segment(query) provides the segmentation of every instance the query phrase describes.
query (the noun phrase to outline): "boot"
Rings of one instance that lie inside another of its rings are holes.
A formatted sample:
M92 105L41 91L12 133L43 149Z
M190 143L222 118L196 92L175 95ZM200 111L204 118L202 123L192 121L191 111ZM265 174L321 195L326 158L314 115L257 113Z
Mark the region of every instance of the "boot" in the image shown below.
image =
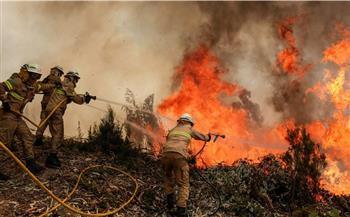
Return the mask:
M42 136L37 136L35 141L33 145L36 146L42 146L43 144L43 140Z
M175 209L175 195L173 192L172 194L168 194L166 199L167 203L167 208L168 210L172 210Z
M10 177L0 172L0 181L6 181L10 179Z
M187 208L185 207L177 207L176 217L188 217L188 215Z
M45 169L45 168L36 163L34 159L32 158L26 160L26 165L27 167L32 173L37 174L38 174Z
M58 158L56 153L50 153L46 160L45 166L49 168L57 169L58 168L61 166L61 163L59 159Z

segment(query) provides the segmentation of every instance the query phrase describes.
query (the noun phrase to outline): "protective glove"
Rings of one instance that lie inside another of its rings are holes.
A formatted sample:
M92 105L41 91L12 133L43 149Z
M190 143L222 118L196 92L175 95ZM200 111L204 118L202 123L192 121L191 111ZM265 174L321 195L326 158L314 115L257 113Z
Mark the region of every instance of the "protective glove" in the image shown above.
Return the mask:
M85 103L89 104L91 100L91 99L96 100L96 96L91 96L87 91L84 96L84 99Z
M188 160L188 163L192 165L195 165L196 164L196 160L195 156L191 156Z
M11 110L10 104L9 103L5 101L6 102L2 102L2 106L4 111L6 112L10 112Z
M85 103L88 104L90 103L91 99L92 98L88 95L85 95L84 98Z

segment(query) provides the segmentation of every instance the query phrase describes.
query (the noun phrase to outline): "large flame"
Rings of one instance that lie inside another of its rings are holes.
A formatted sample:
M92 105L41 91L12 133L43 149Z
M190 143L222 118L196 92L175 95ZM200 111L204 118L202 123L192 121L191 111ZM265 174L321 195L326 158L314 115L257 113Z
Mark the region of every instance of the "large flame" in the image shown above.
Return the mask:
M227 139L208 144L202 155L202 165L232 164L236 160L240 158L247 158L256 159L268 153L280 153L286 150L287 145L284 139L286 128L294 126L293 116L272 128L262 127L257 129L251 126L248 111L242 108L232 106L232 99L238 96L244 88L234 84L226 82L222 77L228 71L221 67L219 60L211 50L204 45L200 45L197 49L187 54L181 65L177 68L174 79L178 85L178 90L164 100L158 107L158 111L162 114L176 119L181 114L187 112L192 114L197 122L196 129L205 133L210 131L226 134ZM324 65L324 78L318 83L306 90L305 94L315 94L322 100L333 104L333 115L329 118L308 123L305 126L314 138L322 144L322 149L326 153L329 164L324 174L323 186L336 194L350 194L350 89L350 80L347 72L350 61L350 31L341 24L336 27L342 38L325 50L319 64ZM310 64L302 64L301 55L296 46L296 40L293 34L293 26L296 22L296 18L287 18L278 28L278 33L287 46L276 55L276 62L282 72L291 77L291 82L300 82L310 70ZM195 154L202 146L202 142L193 142L192 150ZM326 68L331 62L339 68L336 72Z
M342 38L338 41L327 48L324 52L323 63L334 63L338 68L337 72L326 69L324 74L323 83L318 83L316 88L313 91L323 100L330 100L334 106L334 111L331 118L322 122L323 126L323 133L319 133L319 130L310 131L313 133L318 133L318 136L328 157L329 165L324 174L325 180L323 183L326 188L337 194L350 194L350 109L350 81L347 73L348 69L347 65L350 63L350 31L342 25L338 25L337 29L341 34Z
M279 151L279 147L272 147L268 149L261 144L256 146L254 141L257 136L249 130L247 114L245 110L224 103L223 98L236 96L242 89L238 86L225 81L220 77L228 71L220 67L219 61L211 51L206 46L202 45L199 48L185 57L182 65L177 70L175 79L179 81L179 90L171 96L164 100L158 107L159 112L167 116L175 118L185 112L191 113L198 122L196 129L205 133L210 132L216 132L227 135L225 140L220 140L216 143L210 143L206 148L202 156L204 165L213 165L221 163L226 164L232 164L236 159L248 157L253 159L271 152L275 153ZM263 136L265 140L268 138L277 139L274 144L279 144L283 136L279 136L283 130L278 128L275 132L270 132ZM202 146L203 142L193 142L193 152L196 153Z

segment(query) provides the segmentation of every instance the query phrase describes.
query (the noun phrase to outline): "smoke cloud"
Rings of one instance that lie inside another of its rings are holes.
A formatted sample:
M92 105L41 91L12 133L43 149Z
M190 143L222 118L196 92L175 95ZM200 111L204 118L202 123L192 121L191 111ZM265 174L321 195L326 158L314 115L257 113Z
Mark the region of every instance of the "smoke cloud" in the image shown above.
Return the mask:
M169 86L174 68L181 59L186 45L185 41L189 38L195 38L195 34L200 31L201 25L205 20L198 7L191 3L166 3L78 2L1 2L2 36L1 80L7 79L13 72L17 72L22 64L29 62L41 65L45 76L53 65L61 65L65 70L76 69L82 77L78 84L77 93L84 93L88 91L98 97L124 102L124 95L126 88L130 88L141 101L149 94L156 93L156 102L158 102L169 93ZM66 135L75 135L79 120L84 131L104 114L88 107L71 104L65 116ZM41 96L37 96L34 103L27 105L26 114L39 123L40 100ZM94 101L93 105L104 107L105 105Z
M199 2L199 7L203 13L207 14L209 20L204 29L204 34L207 39L208 45L214 49L230 72L225 79L236 82L251 92L252 100L260 105L266 126L272 126L288 118L294 118L297 124L303 124L315 120L323 120L331 114L332 107L329 103L320 101L317 97L308 95L305 100L305 91L323 78L325 64L319 64L322 58L323 50L334 41L335 24L339 22L350 25L350 18L346 12L350 7L350 3L300 2L210 2L205 3ZM300 65L311 65L310 69L305 78L299 82L294 82L283 73L276 63L276 57L279 51L283 50L286 46L285 42L280 38L277 29L284 19L297 16L298 21L292 28L293 35L295 36L297 49L300 53Z
M6 79L24 63L37 63L41 65L45 76L53 65L62 65L65 70L74 69L78 70L82 78L78 84L77 92L82 93L86 91L103 98L123 102L126 88L130 88L140 100L154 92L156 105L172 91L172 81L175 68L180 63L185 52L201 43L205 43L214 50L229 72L224 79L237 83L251 92L252 101L259 104L265 125L270 126L288 117L295 117L301 123L327 115L328 105L319 106L317 100L309 100L310 104L306 105L306 109L298 109L301 96L307 86L321 79L324 67L318 64L324 49L334 38L331 33L337 21L350 25L350 18L348 14L350 3L346 2L339 3L249 2L98 2L1 2L1 80ZM301 63L314 65L304 81L300 84L298 91L289 91L284 77L276 76L276 54L286 46L279 38L276 28L284 17L306 15L297 25L294 32L303 58ZM65 118L66 135L76 135L76 129L79 121L84 131L102 116L102 112L93 110L86 106L80 106L71 104L68 108ZM27 106L26 113L38 123L41 96L37 96L34 103ZM104 107L103 103L93 102L93 106ZM283 97L283 87L290 95Z

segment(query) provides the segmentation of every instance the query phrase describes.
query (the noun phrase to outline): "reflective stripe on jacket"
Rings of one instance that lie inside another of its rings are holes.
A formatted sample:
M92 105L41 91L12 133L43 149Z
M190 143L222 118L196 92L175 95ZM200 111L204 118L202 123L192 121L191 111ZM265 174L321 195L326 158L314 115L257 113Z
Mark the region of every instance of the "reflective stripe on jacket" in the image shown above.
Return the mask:
M43 84L39 83L41 82L36 82L31 86L23 82L21 78L18 73L14 73L9 79L1 83L0 84L0 100L8 102L10 106L11 110L21 113L27 103L33 100L35 93L38 93L40 91L54 88L55 85Z
M209 136L203 134L193 129L192 128L189 124L178 124L176 127L169 131L168 135L167 136L167 140L164 146L163 153L170 152L175 152L180 154L186 158L190 157L189 156L189 146L192 138L198 140L207 141L209 140Z
M53 92L49 100L45 109L46 112L51 112L61 101L65 100L57 110L62 110L60 111L64 114L68 104L73 101L74 103L79 104L83 104L85 100L84 96L80 94L76 94L75 90L75 86L71 80L67 79L66 77L62 83L62 88L56 88Z

